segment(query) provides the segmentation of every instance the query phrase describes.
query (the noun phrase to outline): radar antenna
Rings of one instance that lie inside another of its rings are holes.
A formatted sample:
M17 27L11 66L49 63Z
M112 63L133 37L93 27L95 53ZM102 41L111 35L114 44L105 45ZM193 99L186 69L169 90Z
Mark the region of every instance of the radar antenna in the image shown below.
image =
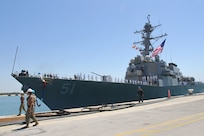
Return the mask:
M147 16L148 23L150 23L150 15Z
M167 34L166 33L159 36L153 37L151 37L151 33L158 27L162 25L161 24L154 26L153 27L150 23L150 15L148 15L147 18L148 22L144 25L144 29L139 31L135 31L134 34L140 33L142 36L142 40L137 42L132 43L135 44L133 45L139 44L145 47L143 48L145 49L141 49L141 47L139 50L142 56L144 56L144 57L150 54L154 49L152 45L151 40L155 40L156 41L165 36L167 36Z

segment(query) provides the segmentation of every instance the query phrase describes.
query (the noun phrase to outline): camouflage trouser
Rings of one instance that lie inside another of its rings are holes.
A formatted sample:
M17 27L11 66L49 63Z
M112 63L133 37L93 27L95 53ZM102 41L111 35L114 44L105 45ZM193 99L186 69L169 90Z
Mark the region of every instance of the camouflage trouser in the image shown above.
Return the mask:
M31 109L30 113L28 109L27 108L26 117L26 125L28 126L30 122L30 118L37 123L39 122L37 120L34 113L34 109Z
M19 108L19 114L21 114L21 111L24 110L26 112L24 105L25 104L21 104Z

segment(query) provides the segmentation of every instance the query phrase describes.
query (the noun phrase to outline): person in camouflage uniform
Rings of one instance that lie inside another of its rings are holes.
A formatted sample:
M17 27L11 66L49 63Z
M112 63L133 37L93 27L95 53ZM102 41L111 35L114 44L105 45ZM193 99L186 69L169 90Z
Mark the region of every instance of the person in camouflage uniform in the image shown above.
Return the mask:
M24 96L24 92L22 91L20 95L21 95L20 100L21 103L19 109L19 114L16 116L20 116L23 109L25 112L26 112L24 104L24 98L25 100Z
M34 90L33 90L29 88L27 91L28 95L27 100L27 105L26 120L26 124L25 128L28 128L29 127L30 119L30 118L34 120L33 121L36 123L32 126L37 126L39 124L37 119L36 119L35 115L34 111L35 113L35 108L36 96L34 94Z

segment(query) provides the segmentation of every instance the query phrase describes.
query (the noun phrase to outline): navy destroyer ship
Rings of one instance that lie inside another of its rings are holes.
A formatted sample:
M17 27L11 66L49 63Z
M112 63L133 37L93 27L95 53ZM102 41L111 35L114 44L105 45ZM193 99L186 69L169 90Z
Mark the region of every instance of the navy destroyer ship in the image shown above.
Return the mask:
M168 96L168 92L170 92L172 96L185 95L190 93L188 92L199 93L204 92L204 84L200 82L195 81L194 77L187 77L183 76L176 64L172 62L168 64L159 57L159 55L162 51L166 40L164 39L160 46L156 48L153 47L152 42L154 40L158 40L167 36L166 33L156 37L152 37L151 34L159 25L153 27L150 23L150 16L147 17L148 20L143 29L134 33L142 35L142 40L138 42L133 42L133 48L137 49L141 53L134 58L130 60L125 76L124 81L112 81L112 78L109 76L104 76L96 73L92 73L101 77L101 81L93 81L93 77L86 79L82 76L76 76L72 79L64 78L59 78L55 75L49 74L41 75L33 76L35 75L30 75L28 71L22 70L19 74L18 72L12 73L13 77L22 84L22 89L24 92L29 88L34 89L37 97L43 101L51 110L61 110L66 109L83 107L117 103L124 102L129 102L137 100L137 89L139 85L144 91L144 100L166 97Z

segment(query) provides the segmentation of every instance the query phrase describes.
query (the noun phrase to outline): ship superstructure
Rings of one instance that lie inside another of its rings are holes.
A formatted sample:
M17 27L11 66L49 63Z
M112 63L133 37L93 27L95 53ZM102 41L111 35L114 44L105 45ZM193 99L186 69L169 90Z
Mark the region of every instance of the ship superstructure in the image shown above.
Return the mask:
M142 35L142 41L132 43L136 46L141 45L145 48L139 48L139 51L141 55L137 55L134 59L131 59L126 73L125 79L129 81L130 82L134 82L141 83L146 85L165 86L175 86L183 84L193 84L194 82L194 78L190 77L190 78L186 77L185 79L182 75L182 74L176 64L172 63L166 64L166 62L160 59L159 54L154 55L151 55L154 51L155 50L153 46L151 41L159 40L159 39L167 36L167 34L163 34L159 36L155 37L151 37L151 33L159 26L161 26L162 25L152 26L150 23L150 16L147 17L148 21L144 26L144 29L139 31L134 32L135 34L139 34L138 33ZM163 45L165 43L166 39L163 41Z

